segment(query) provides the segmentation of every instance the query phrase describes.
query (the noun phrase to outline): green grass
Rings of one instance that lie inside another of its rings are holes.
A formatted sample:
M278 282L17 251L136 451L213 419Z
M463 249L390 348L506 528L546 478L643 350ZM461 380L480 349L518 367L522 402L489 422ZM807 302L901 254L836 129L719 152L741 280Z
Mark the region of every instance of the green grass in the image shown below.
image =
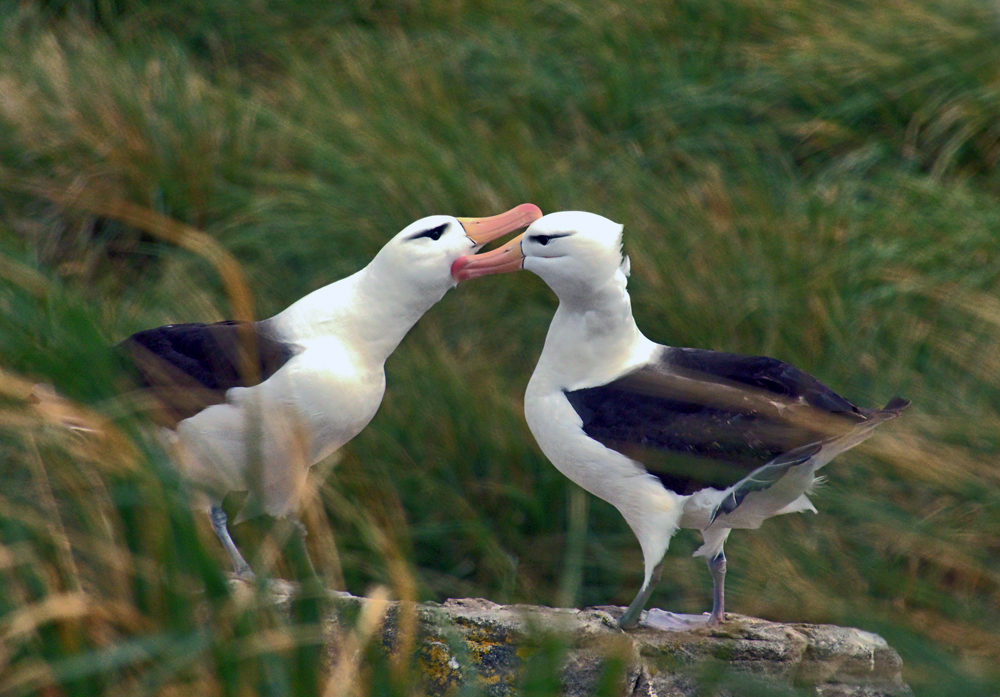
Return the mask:
M361 1L323 6L301 2L0 2L0 332L2 464L0 605L9 693L22 695L53 681L71 695L112 690L310 693L324 676L310 666L309 600L290 621L253 599L242 605L221 582L224 555L137 420L107 346L137 330L169 322L218 320L232 315L234 299L210 260L108 216L100 202L122 199L204 231L233 255L252 282L254 313L269 316L310 290L356 271L403 225L434 212L484 216L528 200L548 211L584 208L625 223L634 312L645 334L663 343L775 356L796 363L862 406L877 406L898 393L915 401L905 417L835 463L815 501L822 515L782 518L730 539L730 609L780 620L846 623L880 632L904 655L904 674L919 695L1000 693L1000 575L998 449L1000 390L1000 203L1000 13L988 2L675 1L670 3ZM400 597L486 596L496 601L628 603L641 577L640 549L615 510L591 498L583 545L569 543L571 485L540 455L523 421L520 403L556 301L540 280L527 274L465 283L425 316L387 364L388 388L380 413L323 478L308 509L314 552L329 582L359 593L380 582ZM699 613L710 603L710 585L692 534L676 536L654 604ZM118 435L98 442L43 419L26 396L41 381L87 410L82 420ZM361 691L406 692L408 666L386 683L362 674ZM284 648L262 649L254 640L268 629L291 637ZM529 681L536 692L550 679L536 666ZM582 566L578 591L562 577Z

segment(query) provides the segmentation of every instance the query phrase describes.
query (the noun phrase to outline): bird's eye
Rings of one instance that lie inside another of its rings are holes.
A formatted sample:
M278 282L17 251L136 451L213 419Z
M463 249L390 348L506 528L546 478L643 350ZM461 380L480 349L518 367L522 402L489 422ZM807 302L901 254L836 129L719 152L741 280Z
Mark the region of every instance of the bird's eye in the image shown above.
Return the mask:
M439 240L442 235L448 227L448 223L443 224L438 226L418 233L409 238L410 240L414 240L422 238L429 238L435 241Z
M539 244L543 246L547 245L551 240L569 236L569 232L564 234L542 235L534 235L529 238L530 240Z

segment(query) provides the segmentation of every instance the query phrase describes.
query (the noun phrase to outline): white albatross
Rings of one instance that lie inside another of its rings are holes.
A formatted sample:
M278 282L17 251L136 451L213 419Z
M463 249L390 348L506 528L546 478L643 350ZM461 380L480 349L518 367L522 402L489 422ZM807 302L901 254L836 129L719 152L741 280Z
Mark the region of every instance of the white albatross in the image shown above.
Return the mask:
M539 275L558 296L559 304L525 395L525 416L530 429L543 452L559 470L582 488L616 506L638 538L644 557L645 575L641 589L618 623L623 628L634 627L662 571L662 561L672 536L680 527L700 530L705 542L694 554L706 558L714 584L713 605L708 624L724 621L725 542L732 528L757 528L770 516L815 509L807 497L820 467L870 436L875 426L898 415L910 402L896 397L882 410L860 409L805 372L776 359L660 345L644 337L634 321L626 285L629 265L622 253L622 226L590 212L560 212L541 217L519 236L495 251L457 261L452 271L458 280L523 268Z
M136 369L140 385L156 398L159 418L183 476L199 492L214 529L231 558L238 578L253 578L252 571L230 536L221 502L230 491L249 492L237 521L262 513L279 518L291 518L304 535L296 514L308 469L356 436L374 417L385 391L384 362L419 318L457 284L450 272L454 262L490 241L524 227L542 215L534 204L524 204L490 218L457 218L438 214L412 223L392 238L366 267L348 277L314 291L272 318L258 322L168 325L136 333L119 345Z

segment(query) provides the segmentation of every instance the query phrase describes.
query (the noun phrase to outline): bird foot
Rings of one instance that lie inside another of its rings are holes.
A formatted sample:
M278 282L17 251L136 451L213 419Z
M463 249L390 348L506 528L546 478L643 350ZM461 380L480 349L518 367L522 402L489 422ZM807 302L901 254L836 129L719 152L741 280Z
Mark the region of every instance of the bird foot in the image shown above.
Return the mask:
M298 584L282 579L267 579L265 586L267 590L272 596L287 597L291 596L297 592L298 588Z
M269 593L280 595L289 595L295 592L297 588L297 584L278 578L269 578L264 580L264 586ZM248 568L244 571L228 573L227 577L230 583L238 582L250 585L255 585L257 578L255 573Z
M698 615L680 614L661 610L657 608L651 608L641 623L647 627L664 631L687 631L708 625L709 619L708 614Z
M229 581L238 581L249 584L253 584L256 580L256 576L252 570L251 571L248 565L246 568L238 571L226 574Z
M706 623L708 627L716 627L720 626L724 623L725 619L724 614L718 615L711 614L708 618L707 623Z

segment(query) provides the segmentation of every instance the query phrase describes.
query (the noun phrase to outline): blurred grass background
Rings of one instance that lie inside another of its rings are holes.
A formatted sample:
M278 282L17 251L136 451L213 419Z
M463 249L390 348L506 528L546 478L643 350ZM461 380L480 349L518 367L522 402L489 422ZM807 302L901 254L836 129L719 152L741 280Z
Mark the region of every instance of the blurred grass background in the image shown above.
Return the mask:
M1000 6L986 0L639 0L623 3L582 0L359 0L322 4L296 0L0 0L0 633L0 676L3 694L312 694L326 690L315 627L323 602L305 595L287 618L224 584L228 560L143 427L135 395L125 392L108 346L135 331L165 323L221 320L244 310L268 317L309 291L360 269L395 231L427 214L489 215L529 200L545 211L583 208L625 223L634 312L646 335L663 343L779 357L803 367L860 405L877 407L898 393L915 401L907 415L834 463L815 501L821 516L786 516L730 540L729 610L784 621L833 622L880 632L904 656L904 675L918 695L1000 695L1000 383ZM640 549L617 512L599 500L583 498L540 454L523 421L521 400L556 301L539 279L526 273L465 283L425 316L387 363L387 396L371 426L318 470L305 514L314 555L329 585L360 593L380 584L402 599L483 596L498 602L628 604L642 578ZM674 538L655 605L693 613L709 608L711 584L690 532ZM411 694L413 668L402 661L388 670L338 665L332 694ZM251 298L234 296L218 270L228 254L251 282ZM200 247L163 232L166 218L208 234ZM122 207L152 212L144 225ZM236 528L246 545L262 538ZM525 685L552 684L536 674Z

